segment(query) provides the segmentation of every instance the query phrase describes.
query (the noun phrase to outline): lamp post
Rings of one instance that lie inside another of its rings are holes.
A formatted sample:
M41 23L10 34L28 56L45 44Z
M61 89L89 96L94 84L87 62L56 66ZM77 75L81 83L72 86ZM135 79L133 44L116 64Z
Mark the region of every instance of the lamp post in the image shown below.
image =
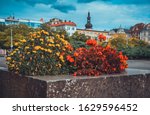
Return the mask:
M10 35L11 41L11 45L10 46L12 52L13 49L13 40L12 31L12 27L11 30L11 37Z

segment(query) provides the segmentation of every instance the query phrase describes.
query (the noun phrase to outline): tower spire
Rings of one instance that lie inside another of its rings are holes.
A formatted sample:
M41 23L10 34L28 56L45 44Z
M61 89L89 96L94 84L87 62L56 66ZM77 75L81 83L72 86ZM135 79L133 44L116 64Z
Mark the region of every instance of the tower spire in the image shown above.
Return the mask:
M85 29L92 29L91 19L90 12L88 12L87 23L85 25Z

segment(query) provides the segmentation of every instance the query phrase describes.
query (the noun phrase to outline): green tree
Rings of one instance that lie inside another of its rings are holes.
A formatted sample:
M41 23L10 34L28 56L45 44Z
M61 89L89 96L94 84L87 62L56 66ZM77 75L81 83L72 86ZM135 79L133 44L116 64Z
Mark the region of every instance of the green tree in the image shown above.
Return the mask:
M11 34L11 28L12 30L13 44L14 48L15 47L15 43L19 41L19 40L26 39L28 39L25 37L27 37L29 33L34 31L34 29L22 24L18 24L20 25L11 25L7 26L7 28L2 32L0 32L0 47L4 49L8 49L10 48Z
M1 25L0 23L0 32L4 32L4 30L8 28L6 25Z
M108 43L109 43L110 46L119 50L123 49L123 48L127 47L128 43L127 38L125 38L120 35L117 36L113 38L113 37L109 39Z
M90 38L84 35L85 34L80 34L77 32L76 32L70 37L69 41L72 45L74 48L75 49L76 49L80 47L86 47L85 42Z

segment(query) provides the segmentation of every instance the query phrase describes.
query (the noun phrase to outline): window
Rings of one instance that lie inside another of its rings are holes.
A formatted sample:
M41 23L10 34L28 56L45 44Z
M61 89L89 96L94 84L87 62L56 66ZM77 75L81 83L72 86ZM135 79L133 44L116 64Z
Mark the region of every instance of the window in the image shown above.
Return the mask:
M72 30L74 30L74 27L72 27Z
M67 27L67 30L70 30L70 27Z

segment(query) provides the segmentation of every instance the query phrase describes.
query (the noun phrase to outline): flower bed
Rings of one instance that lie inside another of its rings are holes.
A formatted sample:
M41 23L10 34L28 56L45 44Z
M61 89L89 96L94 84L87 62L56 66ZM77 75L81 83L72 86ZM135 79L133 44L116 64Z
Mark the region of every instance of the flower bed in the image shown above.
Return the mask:
M102 44L104 43L102 42L106 40L106 36L100 34L98 38L100 40L88 39L86 42L86 47L83 47L75 49L71 46L69 42L65 40L64 36L59 34L49 33L43 30L29 34L28 40L23 39L19 43L15 43L18 47L9 54L6 59L8 62L8 67L9 71L11 71L17 74L28 75L53 75L68 74L72 74L75 76L80 76L84 75L91 76L97 76L103 74L121 73L122 72L128 67L127 62L128 58L121 53L123 52L117 52L117 51L106 44Z
M128 66L127 62L128 58L121 53L123 52L118 52L114 49L107 45L103 46L102 44L101 46L103 40L106 40L106 37L100 34L99 38L100 42L95 41L97 40L91 39L87 40L86 43L89 47L90 48L80 48L76 49L72 55L69 55L67 59L70 63L70 68L73 68L75 72L74 71L74 76L88 75L89 76L97 76L102 74L106 74L119 73L123 72Z

